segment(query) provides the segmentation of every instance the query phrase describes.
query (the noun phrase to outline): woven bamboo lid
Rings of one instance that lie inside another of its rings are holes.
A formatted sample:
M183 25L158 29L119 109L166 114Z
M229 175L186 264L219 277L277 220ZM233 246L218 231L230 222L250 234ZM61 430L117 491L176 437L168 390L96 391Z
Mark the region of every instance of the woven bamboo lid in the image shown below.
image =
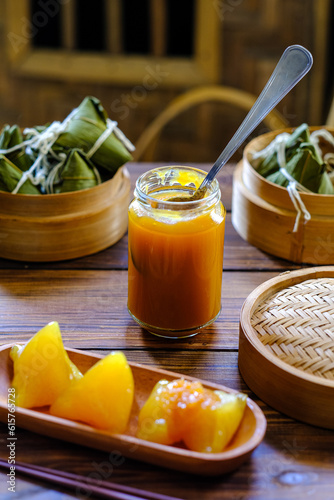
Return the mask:
M334 266L306 269L285 273L264 283L251 293L244 303L241 313L240 326L239 367L242 375L249 387L262 399L276 409L290 416L312 424L334 429Z

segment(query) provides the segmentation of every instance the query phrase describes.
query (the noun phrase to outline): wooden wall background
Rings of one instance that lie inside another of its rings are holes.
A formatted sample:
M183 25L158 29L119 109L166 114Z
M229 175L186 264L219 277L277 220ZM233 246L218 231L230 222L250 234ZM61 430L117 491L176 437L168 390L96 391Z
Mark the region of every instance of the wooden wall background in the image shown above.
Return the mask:
M333 93L333 73L331 57L334 45L331 27L333 23L333 3L329 0L207 0L213 3L221 31L220 44L220 72L217 83L242 89L257 95L261 90L285 47L295 43L304 44L314 55L314 66L309 75L279 104L278 109L293 127L305 121L313 125L325 123ZM144 129L159 112L176 96L190 88L192 84L165 86L161 81L154 90L138 93L138 88L144 84L142 80L130 84L110 83L97 78L95 82L91 73L86 80L50 78L18 74L11 66L8 55L8 30L7 26L8 5L5 0L0 0L0 123L17 123L22 126L30 126L54 120L61 120L87 95L94 95L100 99L111 117L119 122L119 126L134 143ZM192 110L167 127L157 149L157 159L169 161L213 161L244 116L244 112L236 110L226 105L206 104ZM13 4L19 4L21 0L10 0ZM255 132L264 132L263 127Z

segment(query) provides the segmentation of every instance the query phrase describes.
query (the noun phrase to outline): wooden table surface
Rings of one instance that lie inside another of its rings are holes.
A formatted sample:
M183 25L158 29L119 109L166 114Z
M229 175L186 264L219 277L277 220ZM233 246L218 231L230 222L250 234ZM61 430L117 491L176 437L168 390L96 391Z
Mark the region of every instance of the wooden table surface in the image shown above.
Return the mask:
M334 498L334 432L300 423L277 412L258 399L246 386L238 372L238 333L240 309L248 294L258 285L282 272L300 267L264 253L241 239L231 225L231 204L233 165L227 165L220 174L222 196L227 212L222 293L222 312L218 320L202 333L192 338L177 341L160 339L142 330L130 317L127 311L127 236L115 245L95 255L65 262L36 264L0 259L0 343L26 341L39 329L52 320L59 321L65 346L107 354L110 349L122 349L129 360L178 372L228 386L245 392L260 405L266 416L268 425L265 439L253 453L250 459L234 472L218 477L200 477L161 468L126 458L123 464L115 467L107 479L117 482L185 499L205 500L232 499L241 500L252 499L271 500L311 498L329 500ZM108 453L71 444L17 429L16 459L22 461L80 473L87 476L106 464ZM45 500L76 498L75 493L55 488L49 484L23 479L17 474L15 494L7 491L6 475L1 472L0 499L23 498ZM128 164L133 185L138 175L156 165L144 163ZM6 447L7 427L1 423L1 458L7 460L8 454Z

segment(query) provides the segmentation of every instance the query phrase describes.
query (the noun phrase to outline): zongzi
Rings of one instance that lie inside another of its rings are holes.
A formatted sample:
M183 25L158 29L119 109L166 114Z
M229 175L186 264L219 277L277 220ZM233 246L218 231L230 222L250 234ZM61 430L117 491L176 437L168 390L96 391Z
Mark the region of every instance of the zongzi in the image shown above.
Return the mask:
M20 169L9 160L4 155L0 155L0 191L10 192L14 191L17 186L18 182L22 179L23 173ZM19 189L17 193L24 194L40 194L40 191L38 189L31 181L28 177Z
M334 187L328 172L329 170L326 159L319 144L319 135L326 139L329 143L334 144L334 139L328 131L317 130L311 134L308 125L304 123L294 130L292 134L285 133L279 134L264 150L255 152L253 156L254 162L254 166L259 174L266 178L269 181L277 184L283 187L288 187L292 181L296 184L297 189L322 194L334 194ZM330 134L331 140L328 140Z
M100 101L94 97L86 97L78 107L73 110L62 122L53 122L43 126L24 129L23 134L17 125L12 126L6 125L3 129L0 136L0 152L1 156L0 189L11 192L19 192L29 194L44 194L74 191L90 188L112 178L118 169L132 158L130 151L135 148L117 126L117 123L109 119Z
M59 184L53 186L53 192L57 193L75 191L90 188L100 184L99 175L96 168L83 152L77 149L73 149L69 154L65 163L59 175L60 179Z
M107 121L108 117L106 112L97 98L91 97L86 97L77 109L73 117L69 122L65 132L59 136L54 145L56 151L59 146L66 149L76 148L81 149L88 155L102 134L108 130ZM116 136L113 130L105 139L102 143L93 153L90 158L93 163L98 167L102 167L109 171L114 175L119 167L132 159L132 156L123 144Z
M22 144L24 139L20 129L17 125L9 126L10 125L5 125L2 130L0 136L0 150L4 151L9 150L9 152L4 153L8 159L22 171L25 171L29 169L33 162L32 158L27 154L25 150L25 146ZM23 145L21 147L12 151L11 150L19 145Z

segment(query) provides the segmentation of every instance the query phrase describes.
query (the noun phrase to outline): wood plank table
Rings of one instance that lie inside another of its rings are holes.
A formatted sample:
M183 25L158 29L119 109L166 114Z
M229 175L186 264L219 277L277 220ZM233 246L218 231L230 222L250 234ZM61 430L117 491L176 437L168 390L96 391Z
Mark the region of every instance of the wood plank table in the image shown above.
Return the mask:
M129 360L162 368L201 378L246 392L264 411L268 424L266 437L247 462L234 472L218 477L200 477L161 468L126 458L121 465L107 467L108 453L71 444L17 429L16 459L22 461L79 473L88 476L93 473L104 474L108 480L185 499L206 500L231 499L242 500L251 499L272 500L309 498L329 500L334 498L334 432L300 423L273 410L250 392L240 376L237 365L239 314L244 300L255 287L282 272L301 267L266 254L243 241L234 230L231 223L231 201L233 164L225 167L220 174L222 198L227 210L222 298L222 312L218 320L199 335L192 338L176 341L160 339L144 331L132 320L127 311L127 236L113 246L95 255L65 262L36 264L0 259L0 342L26 341L39 329L52 320L59 322L66 346L102 353L115 349L122 349ZM7 476L1 473L0 499L21 498L47 500L76 498L75 493L59 489L49 484L25 479L17 475L15 495L7 491ZM144 163L128 165L133 185L139 174L157 165ZM1 423L0 457L7 460L8 454L6 446L7 427ZM205 170L210 166L201 165Z

